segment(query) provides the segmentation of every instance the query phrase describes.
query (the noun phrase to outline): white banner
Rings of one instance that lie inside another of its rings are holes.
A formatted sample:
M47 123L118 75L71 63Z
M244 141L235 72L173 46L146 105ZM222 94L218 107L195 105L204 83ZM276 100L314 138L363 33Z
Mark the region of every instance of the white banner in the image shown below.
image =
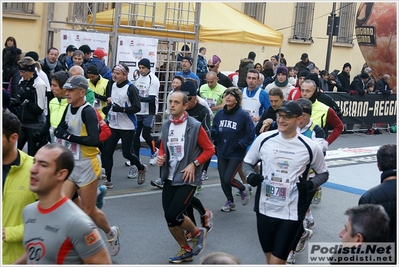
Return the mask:
M60 30L60 39L61 37L60 43L61 47L60 48L60 54L65 53L66 49L69 45L74 45L77 49L82 45L88 45L93 51L97 49L103 49L108 55L109 41L109 34L103 33L86 32L80 31ZM104 57L105 62L107 64L108 56Z
M154 74L156 69L157 47L158 43L158 39L129 36L119 36L118 39L117 55L116 60L117 64L121 63L125 63L129 68L129 74L128 79L131 81L137 80L140 75L138 67L138 62L143 58L149 59L151 66L151 70Z

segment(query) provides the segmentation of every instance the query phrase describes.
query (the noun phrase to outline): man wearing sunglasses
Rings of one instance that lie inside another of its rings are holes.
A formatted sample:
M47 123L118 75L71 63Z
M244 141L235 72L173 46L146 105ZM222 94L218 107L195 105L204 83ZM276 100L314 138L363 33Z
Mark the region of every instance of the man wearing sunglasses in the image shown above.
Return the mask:
M309 205L307 199L308 191L314 190L328 180L329 173L325 162L322 150L315 142L298 132L297 127L303 119L302 114L302 107L294 101L287 101L277 110L277 119L278 129L274 131L269 131L258 136L255 140L244 159L243 170L249 185L258 186L255 199L255 209L257 220L258 237L268 264L285 264L291 246L302 223ZM312 167L316 174L312 180L308 180L309 171ZM261 165L259 174L254 171L259 161Z
M222 85L227 88L232 87L234 86L232 82L229 77L225 75L221 72L219 71L221 60L217 55L213 55L208 61L208 66L207 64L208 70L209 71L213 71L217 74L218 80L219 78L218 83Z

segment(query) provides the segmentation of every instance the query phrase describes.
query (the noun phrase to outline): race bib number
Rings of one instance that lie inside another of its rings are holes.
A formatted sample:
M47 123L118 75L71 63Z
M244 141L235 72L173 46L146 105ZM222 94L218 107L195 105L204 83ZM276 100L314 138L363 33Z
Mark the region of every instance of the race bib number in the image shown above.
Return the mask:
M217 104L217 99L205 98L207 99L205 99L208 104L209 107L211 108L216 106Z
M112 111L109 111L108 116L108 120L111 124L111 122L115 124L117 124L117 113Z
M282 178L272 175L271 178L266 180L266 187L265 191L266 197L266 201L269 201L274 203L275 204L279 204L284 205L287 200L289 182L285 183Z

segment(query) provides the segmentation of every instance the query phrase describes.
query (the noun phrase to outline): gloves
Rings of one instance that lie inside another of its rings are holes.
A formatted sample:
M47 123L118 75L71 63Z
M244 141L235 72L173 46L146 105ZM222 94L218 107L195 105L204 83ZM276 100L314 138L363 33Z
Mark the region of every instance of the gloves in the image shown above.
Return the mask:
M63 139L68 140L70 136L70 133L65 129L61 127L57 127L54 132L55 136L58 138L59 138Z
M68 129L68 125L66 121L63 121L61 124L60 123L58 127L63 128L61 129L67 130Z
M32 140L36 142L38 142L42 140L43 136L42 132L38 131L32 134Z
M242 144L237 143L234 147L234 151L240 151L244 148L240 145Z
M102 110L102 111L106 116L111 108L111 106L109 103L108 105L103 107Z
M254 187L258 186L259 185L263 182L264 179L262 175L257 173L251 173L247 178L247 183Z
M117 112L123 112L124 108L123 108L117 104L114 104L112 107L112 111Z

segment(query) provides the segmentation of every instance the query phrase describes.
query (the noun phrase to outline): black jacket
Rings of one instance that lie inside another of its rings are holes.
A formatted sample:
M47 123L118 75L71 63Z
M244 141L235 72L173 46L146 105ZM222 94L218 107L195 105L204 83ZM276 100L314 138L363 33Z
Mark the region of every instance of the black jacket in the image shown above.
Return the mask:
M343 71L342 72L338 74L337 78L338 78L340 82L342 87L340 88L336 87L338 88L338 92L345 92L349 93L351 88L350 87L350 74L347 73Z

